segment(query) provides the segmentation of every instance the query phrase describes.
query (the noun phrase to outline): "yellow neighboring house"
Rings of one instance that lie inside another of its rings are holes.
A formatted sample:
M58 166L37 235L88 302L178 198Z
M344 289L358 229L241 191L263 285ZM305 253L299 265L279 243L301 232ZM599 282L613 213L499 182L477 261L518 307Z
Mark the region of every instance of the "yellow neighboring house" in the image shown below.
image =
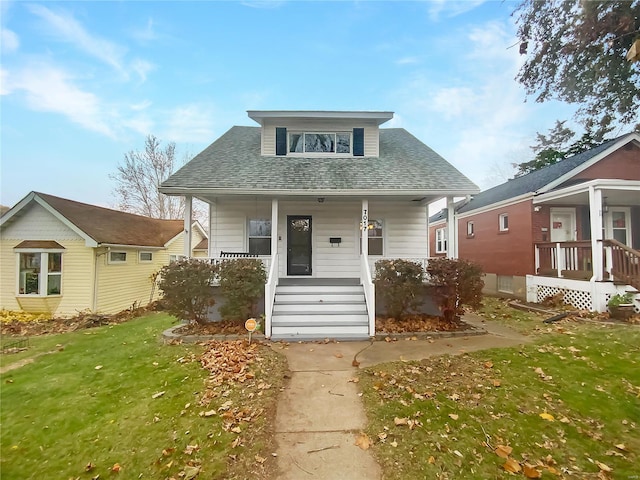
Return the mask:
M159 291L151 278L161 267L184 255L184 221L155 219L91 205L37 192L31 192L0 218L0 308L47 314L58 317L72 316L82 311L111 314L134 306L143 306L158 298ZM192 224L191 256L196 256L193 249L207 244L206 233L197 221Z

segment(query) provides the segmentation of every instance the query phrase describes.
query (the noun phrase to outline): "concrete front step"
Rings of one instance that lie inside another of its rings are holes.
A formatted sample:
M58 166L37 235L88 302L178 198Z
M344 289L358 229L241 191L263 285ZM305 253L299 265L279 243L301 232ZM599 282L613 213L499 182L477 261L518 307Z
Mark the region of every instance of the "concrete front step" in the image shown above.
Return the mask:
M300 303L329 302L365 302L364 293L361 291L357 293L334 293L320 292L298 293L282 293L278 292L275 297L275 303L291 303L295 302Z
M360 285L278 285L276 288L278 294L287 294L291 293L296 294L314 293L314 292L346 294L353 293L362 293L364 288Z
M339 315L345 313L367 313L365 302L355 302L351 303L343 302L315 302L311 303L295 302L280 303L276 302L273 308L273 315L286 312L293 312L312 315L317 314L335 314Z

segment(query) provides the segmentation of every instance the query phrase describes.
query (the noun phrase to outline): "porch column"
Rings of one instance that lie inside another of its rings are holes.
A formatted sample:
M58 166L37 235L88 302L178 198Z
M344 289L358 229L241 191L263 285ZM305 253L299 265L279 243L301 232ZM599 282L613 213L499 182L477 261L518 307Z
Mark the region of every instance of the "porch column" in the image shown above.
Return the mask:
M596 189L593 185L589 187L590 228L591 232L592 265L593 271L592 281L603 281L603 269L604 267L602 241L603 222L602 199L602 190Z
M192 196L187 195L189 196L185 196L184 215L184 254L187 258L191 258L192 228Z
M457 220L455 217L454 201L454 197L447 197L447 244L447 258L453 259L458 257Z
M369 217L368 200L363 198L362 203L362 212L361 219L362 225L361 234L361 238L362 254L366 256L368 255L368 219Z
M278 252L278 199L273 197L272 202L271 225L271 253L272 259L275 254L279 253Z

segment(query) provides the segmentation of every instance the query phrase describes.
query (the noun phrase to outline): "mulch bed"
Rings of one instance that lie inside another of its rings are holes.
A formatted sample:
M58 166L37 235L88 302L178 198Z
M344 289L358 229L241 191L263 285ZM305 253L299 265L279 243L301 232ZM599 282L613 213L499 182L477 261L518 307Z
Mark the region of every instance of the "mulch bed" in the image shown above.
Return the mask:
M388 333L434 332L447 332L468 330L470 326L458 318L451 321L447 320L443 317L420 314L414 314L398 320L392 317L376 317L376 332L383 334Z

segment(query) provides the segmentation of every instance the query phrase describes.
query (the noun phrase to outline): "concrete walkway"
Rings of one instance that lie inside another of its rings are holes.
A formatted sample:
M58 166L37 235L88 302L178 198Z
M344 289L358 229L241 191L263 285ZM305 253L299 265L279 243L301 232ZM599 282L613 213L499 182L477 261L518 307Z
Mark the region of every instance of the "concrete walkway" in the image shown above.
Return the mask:
M276 430L278 479L291 480L309 479L318 480L372 480L381 478L381 471L370 452L355 445L356 436L363 431L367 423L357 384L349 380L356 377L358 368L351 365L355 357L360 364L359 368L392 361L417 360L436 355L461 353L497 347L508 347L526 343L529 339L509 329L475 316L464 316L466 322L487 331L486 335L466 336L451 338L435 338L428 340L401 340L394 342L297 343L286 346L282 351L288 359L291 378L287 388L280 394L276 417Z

